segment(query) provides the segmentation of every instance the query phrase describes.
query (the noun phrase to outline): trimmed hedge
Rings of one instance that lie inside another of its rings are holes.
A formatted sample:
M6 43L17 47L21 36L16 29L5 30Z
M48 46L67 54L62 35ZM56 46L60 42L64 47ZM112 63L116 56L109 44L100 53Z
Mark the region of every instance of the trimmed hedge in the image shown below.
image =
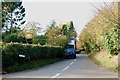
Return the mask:
M64 57L64 49L63 47L55 46L50 47L52 46L43 46L31 44L27 44L15 43L7 43L9 44L5 44L3 47L2 54L2 61L3 71L5 67L6 68L7 68L11 66L15 66L25 63L37 60L48 58L60 58ZM25 57L19 57L20 54L25 55Z

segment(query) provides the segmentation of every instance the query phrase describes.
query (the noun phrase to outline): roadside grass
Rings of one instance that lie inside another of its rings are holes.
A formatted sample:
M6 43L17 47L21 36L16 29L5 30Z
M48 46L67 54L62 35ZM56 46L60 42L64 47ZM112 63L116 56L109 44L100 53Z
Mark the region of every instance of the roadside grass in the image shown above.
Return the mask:
M118 54L117 56L113 56L109 54L104 50L101 51L96 53L93 53L89 56L93 62L94 62L100 66L101 66L110 70L114 72L118 72L120 69L120 64L118 64Z
M44 59L33 61L31 62L18 65L9 67L10 68L6 68L5 71L8 73L16 72L26 70L32 69L36 69L50 64L63 60L65 58L47 58L49 59Z

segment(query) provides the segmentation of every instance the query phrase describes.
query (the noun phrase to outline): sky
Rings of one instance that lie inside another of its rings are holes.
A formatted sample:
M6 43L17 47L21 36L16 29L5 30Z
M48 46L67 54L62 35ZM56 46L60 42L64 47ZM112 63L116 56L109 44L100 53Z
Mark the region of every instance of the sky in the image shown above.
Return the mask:
M25 7L26 11L26 23L29 22L34 22L32 21L38 22L40 23L42 28L44 29L42 30L46 29L47 25L53 20L54 20L58 23L57 24L65 23L71 21L73 21L74 26L76 31L77 31L78 34L80 34L87 23L94 17L96 9L94 9L96 8L92 6L94 5L95 6L98 8L100 8L101 5L103 5L103 2L86 2L88 1L84 2L80 1L82 2L54 2L55 1L53 0L53 2L44 2L39 1L35 0L37 1L29 0L30 1L25 0L27 1L23 1L23 6Z

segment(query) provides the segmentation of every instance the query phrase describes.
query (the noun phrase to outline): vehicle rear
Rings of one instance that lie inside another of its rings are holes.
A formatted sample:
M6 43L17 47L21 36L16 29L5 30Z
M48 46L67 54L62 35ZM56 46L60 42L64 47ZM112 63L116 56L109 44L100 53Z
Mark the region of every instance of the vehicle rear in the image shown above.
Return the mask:
M65 56L67 58L76 58L76 55L74 45L67 45Z

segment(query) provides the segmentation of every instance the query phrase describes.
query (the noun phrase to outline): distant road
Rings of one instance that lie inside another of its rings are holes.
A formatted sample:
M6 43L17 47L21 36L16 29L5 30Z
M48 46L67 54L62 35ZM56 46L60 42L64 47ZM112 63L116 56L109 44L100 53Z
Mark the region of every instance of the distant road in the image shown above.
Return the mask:
M68 59L52 64L49 65L44 67L30 70L18 72L4 75L3 77L6 78L118 78L118 74L116 73L114 73L103 68L100 68L99 66L92 62L91 61L86 54L77 54L77 58L75 59Z

